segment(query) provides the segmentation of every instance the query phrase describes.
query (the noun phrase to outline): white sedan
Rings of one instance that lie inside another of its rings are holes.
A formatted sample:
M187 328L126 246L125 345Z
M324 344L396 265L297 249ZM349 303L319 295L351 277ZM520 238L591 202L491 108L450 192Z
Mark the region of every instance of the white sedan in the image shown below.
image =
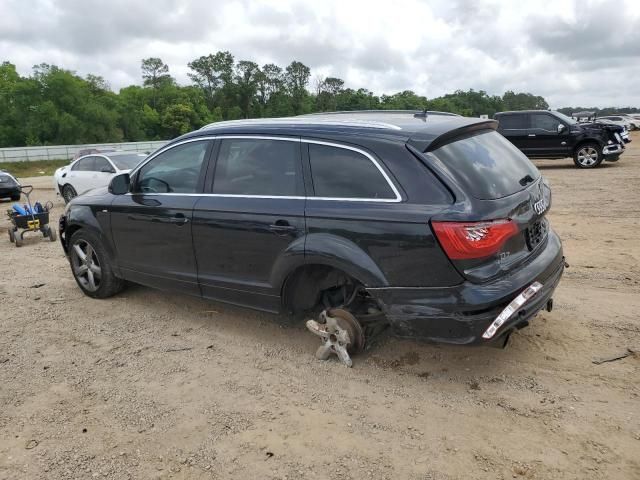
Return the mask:
M110 152L90 154L79 158L67 166L59 168L54 172L54 187L57 193L62 196L66 203L76 196L95 188L108 186L113 176L128 172L140 163L148 155L134 152Z
M621 116L611 115L613 116L606 116L598 117L596 120L597 123L607 123L616 125L621 126L627 130L632 130L635 126L632 127L631 123L625 118Z

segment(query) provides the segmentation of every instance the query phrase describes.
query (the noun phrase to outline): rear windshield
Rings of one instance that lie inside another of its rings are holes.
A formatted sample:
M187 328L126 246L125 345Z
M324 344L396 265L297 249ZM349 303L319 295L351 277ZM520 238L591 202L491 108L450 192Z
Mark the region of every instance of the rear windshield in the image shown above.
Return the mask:
M523 153L501 135L493 130L460 139L436 149L432 153L443 162L462 184L463 187L475 197L481 199L497 199L516 193L539 178L540 172Z
M113 155L109 157L119 170L127 170L132 169L138 165L148 155L142 154L132 154L128 155L126 154L124 155Z

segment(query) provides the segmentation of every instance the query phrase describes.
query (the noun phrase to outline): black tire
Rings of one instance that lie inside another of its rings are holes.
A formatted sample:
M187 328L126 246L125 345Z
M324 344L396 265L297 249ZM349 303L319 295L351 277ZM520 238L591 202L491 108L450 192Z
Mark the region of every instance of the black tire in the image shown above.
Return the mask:
M46 230L46 235L44 236L48 237L51 242L55 242L57 239L57 234L55 230L50 227L50 225L47 225Z
M21 235L16 232L14 234L14 243L16 247L21 247L23 244L23 240Z
M62 196L65 202L65 204L72 200L73 198L77 196L77 192L75 191L74 187L68 184L66 184L62 189Z
M11 243L15 243L15 233L13 229L14 228L8 228L8 232L9 238Z
M576 167L584 169L597 168L602 163L603 159L602 149L596 142L590 142L579 145L574 152L574 163Z
M105 249L101 242L95 234L84 229L80 229L73 234L69 241L69 257L72 273L78 285L85 295L94 298L108 298L120 292L124 286L124 281L115 276Z

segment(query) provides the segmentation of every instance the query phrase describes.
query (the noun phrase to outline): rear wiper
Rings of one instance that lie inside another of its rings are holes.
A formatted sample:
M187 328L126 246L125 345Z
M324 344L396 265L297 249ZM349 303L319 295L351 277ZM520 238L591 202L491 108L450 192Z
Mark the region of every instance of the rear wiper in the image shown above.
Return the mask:
M521 186L525 186L529 183L532 183L534 180L535 179L530 176L532 175L527 174L527 175L520 179L519 182Z

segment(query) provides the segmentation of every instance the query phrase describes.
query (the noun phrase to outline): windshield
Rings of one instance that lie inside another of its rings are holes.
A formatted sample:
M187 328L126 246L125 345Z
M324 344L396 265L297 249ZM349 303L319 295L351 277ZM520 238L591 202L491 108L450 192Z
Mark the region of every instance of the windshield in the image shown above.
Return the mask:
M433 154L443 162L448 168L460 181L465 189L478 199L498 199L515 193L524 189L527 185L536 181L540 176L540 172L527 157L510 142L497 132L489 131L460 139L434 150Z
M142 154L125 154L123 155L114 155L109 157L119 170L128 170L132 169L138 165L148 155Z
M13 185L15 182L12 176L7 173L3 172L0 172L0 183L9 184Z
M579 123L576 120L562 113L557 111L553 111L553 114L558 117L565 122L571 125Z

